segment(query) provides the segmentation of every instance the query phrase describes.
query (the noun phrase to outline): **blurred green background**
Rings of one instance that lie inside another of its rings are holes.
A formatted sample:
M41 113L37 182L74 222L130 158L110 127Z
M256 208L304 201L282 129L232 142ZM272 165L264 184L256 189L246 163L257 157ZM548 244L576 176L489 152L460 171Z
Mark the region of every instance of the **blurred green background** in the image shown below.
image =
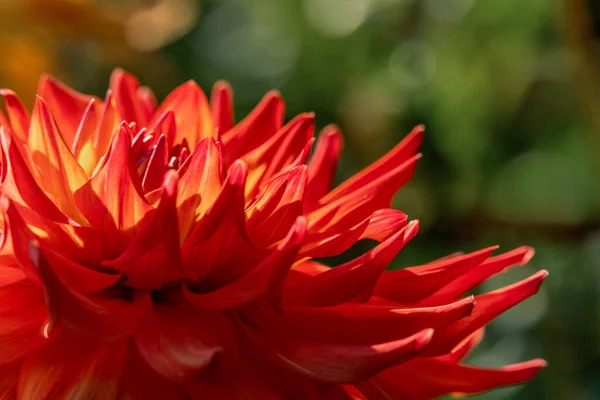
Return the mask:
M395 261L394 268L421 263L459 250L466 251L498 243L504 251L525 243L536 247L537 255L529 265L493 279L481 289L488 290L514 282L544 267L552 273L539 294L491 323L482 347L470 358L474 364L497 366L536 357L546 357L550 366L529 384L477 396L482 399L600 399L600 178L600 86L599 69L600 4L592 0L260 0L239 1L152 0L0 0L1 86L15 89L31 105L39 75L46 70L79 90L103 95L111 69L119 65L136 74L161 97L184 80L195 79L207 92L216 79L229 79L234 89L238 118L248 112L268 89L278 88L286 99L288 117L303 111L316 111L318 126L338 122L347 140L338 179L349 176L386 152L418 123L427 125L424 155L414 179L398 196L395 205L422 222L421 232Z

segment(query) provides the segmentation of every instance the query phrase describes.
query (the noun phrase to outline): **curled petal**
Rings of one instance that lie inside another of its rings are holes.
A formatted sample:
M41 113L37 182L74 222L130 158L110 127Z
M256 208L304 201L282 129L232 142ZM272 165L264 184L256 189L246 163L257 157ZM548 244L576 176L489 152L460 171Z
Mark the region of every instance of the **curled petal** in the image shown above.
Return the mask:
M209 369L217 359L221 359L227 343L226 350L236 352L233 344L236 339L229 321L220 313L195 308L188 304L182 299L174 300L170 299L166 304L157 304L155 310L149 314L135 338L135 345L139 354L148 364L152 369L172 382L184 382L198 377Z
M439 307L421 308L396 308L392 306L374 305L358 303L345 303L340 305L327 307L285 307L283 316L279 317L268 310L255 307L248 310L248 314L256 324L283 337L294 337L300 340L325 342L343 344L371 344L392 341L412 335L419 331L427 328L440 329L471 314L475 303L473 296L459 301Z
M498 315L531 296L537 293L543 281L548 275L548 271L542 270L522 281L495 291L480 295L475 297L476 304L471 315L455 322L444 329L439 330L431 345L427 350L427 355L439 355L449 351L466 337L472 333L485 325Z
M306 234L306 220L300 216L290 230L287 236L275 250L260 263L238 279L214 291L205 293L196 293L188 288L184 288L184 293L188 300L197 306L212 309L232 309L239 308L269 294L277 293L277 288L281 286L285 276L293 263L300 245Z
M104 265L117 269L123 273L125 282L128 287L146 290L159 289L164 285L169 282L183 277L179 244L179 229L177 223L177 210L176 206L177 190L177 173L171 170L166 175L163 186L163 195L156 209L148 213L147 218L142 221L136 234L120 256L116 260L104 261ZM162 230L162 234L156 233Z
M99 112L102 102L94 96L85 95L77 92L58 81L47 75L43 75L38 88L38 95L45 99L45 100L50 107L59 129L66 144L69 148L73 145L80 122L90 103L94 109L94 112Z
M49 315L49 319L44 332L47 337L57 325L76 336L88 339L95 339L101 342L114 342L131 334L150 302L149 295L145 292L134 291L131 301L109 296L109 293L90 296L76 292L62 281L48 263L41 249L34 243L30 243L30 257L34 265L38 268L43 285Z
M111 148L103 163L89 182L75 192L75 200L80 210L89 222L91 226L104 232L105 239L108 247L112 248L115 254L119 254L127 243L128 239L134 235L138 224L152 208L145 200L141 194L141 185L137 178L137 173L129 155L129 151L131 143L129 128L122 124L117 130Z
M534 249L524 246L508 252L488 259L479 265L472 265L470 269L453 280L446 283L443 287L420 302L423 305L435 304L438 302L450 301L459 297L470 290L474 288L490 277L512 267L525 265L534 255Z
M475 268L480 268L482 263L487 260L496 247L491 247L468 254L446 258L426 264L421 266L386 272L378 282L375 288L375 295L401 303L408 303L423 300L432 305L436 304L429 301L429 296L455 279L462 283L465 272ZM447 301L451 301L456 297L443 297Z
M344 345L314 342L301 342L278 337L263 337L260 332L251 334L254 341L280 365L320 381L339 383L350 383L367 379L387 368L400 364L417 356L422 349L428 344L433 335L433 329L426 329L409 337L391 342L371 345Z
M0 95L4 98L7 114L10 121L10 131L13 133L20 144L27 143L30 126L30 118L29 113L26 109L17 95L13 91L6 89L0 89Z
M408 241L415 236L418 228L418 223L414 221L391 237L360 257L314 276L310 279L306 279L294 282L292 279L288 279L286 289L286 300L289 304L305 306L331 306L354 300L366 301L370 298L374 287L379 278L387 266Z
M502 386L519 384L530 379L546 366L545 362L539 359L495 369L489 368L481 368L445 362L439 360L435 358L416 358L405 363L387 370L372 379L356 385L369 398L420 400L425 400L448 394L475 394Z
M103 345L95 346L78 342L67 336L62 335L27 357L22 367L19 377L17 398L24 399L66 398L76 400L110 400L116 397L125 359L127 344L125 340L109 345Z

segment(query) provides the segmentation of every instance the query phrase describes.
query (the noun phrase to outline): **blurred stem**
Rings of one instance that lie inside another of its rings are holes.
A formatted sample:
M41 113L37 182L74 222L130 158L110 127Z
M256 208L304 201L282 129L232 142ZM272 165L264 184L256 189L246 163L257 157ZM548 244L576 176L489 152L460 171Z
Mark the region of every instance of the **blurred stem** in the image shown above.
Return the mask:
M595 161L600 172L600 66L592 22L592 17L589 0L563 0L564 12L558 15L563 15L564 31L568 46L568 54L571 64L573 78L578 89L578 94L582 103L584 111L590 126L591 143L596 154Z

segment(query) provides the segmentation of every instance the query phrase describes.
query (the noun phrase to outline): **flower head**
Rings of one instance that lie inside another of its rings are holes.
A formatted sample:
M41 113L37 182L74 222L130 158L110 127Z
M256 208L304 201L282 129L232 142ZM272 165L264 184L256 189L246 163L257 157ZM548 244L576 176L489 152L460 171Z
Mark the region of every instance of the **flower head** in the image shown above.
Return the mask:
M496 369L476 368L460 362L482 337L484 326L497 315L535 293L546 275L545 270L509 287L474 297L464 295L492 275L526 262L534 252L526 247L492 257L493 247L400 270L383 272L389 263L418 230L418 223L389 206L395 193L412 177L424 128L418 127L383 158L332 190L333 173L343 144L338 129L330 125L321 132L312 155L314 120L311 114L301 114L284 125L284 104L278 92L268 93L248 116L234 124L231 89L224 83L216 83L210 101L193 81L179 86L159 106L150 91L129 74L116 70L105 100L77 93L48 77L42 78L31 117L14 92L3 90L7 114L0 113L1 162L2 250L0 254L0 394L17 399L372 399L426 399L449 393L473 393L530 379L545 363L540 359ZM342 253L362 238L379 242L372 250L333 269L314 260Z

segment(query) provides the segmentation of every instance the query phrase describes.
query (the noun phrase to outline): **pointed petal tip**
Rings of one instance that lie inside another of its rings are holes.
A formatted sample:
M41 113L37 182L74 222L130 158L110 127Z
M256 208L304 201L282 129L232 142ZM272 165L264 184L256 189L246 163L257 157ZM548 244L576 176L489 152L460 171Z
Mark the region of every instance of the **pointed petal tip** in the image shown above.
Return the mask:
M231 166L229 172L229 179L230 183L236 185L240 185L244 184L246 177L248 173L248 167L246 163L242 160L238 158Z

